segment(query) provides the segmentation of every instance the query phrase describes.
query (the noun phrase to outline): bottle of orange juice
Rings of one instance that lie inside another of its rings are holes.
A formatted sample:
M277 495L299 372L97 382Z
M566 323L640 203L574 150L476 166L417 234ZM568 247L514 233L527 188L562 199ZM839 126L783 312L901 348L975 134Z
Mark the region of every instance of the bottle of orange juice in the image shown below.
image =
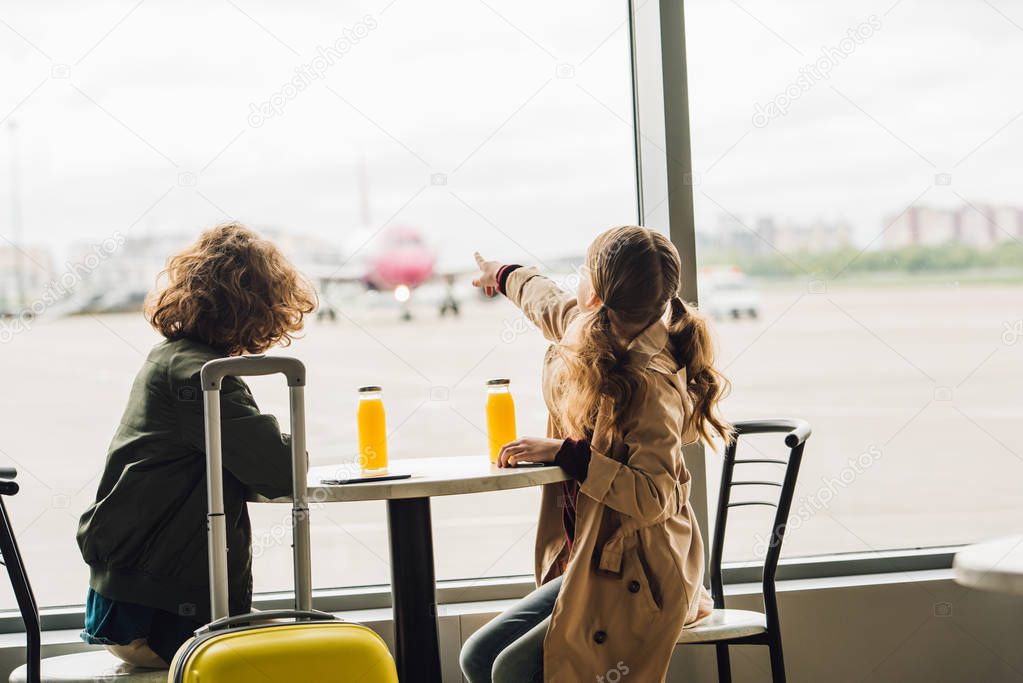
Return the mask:
M500 450L504 445L516 439L516 426L514 401L510 391L510 379L492 379L487 382L487 401L486 406L489 452L491 463L497 463Z
M362 469L372 471L383 470L387 468L387 441L385 412L382 399L382 388L378 386L364 386L359 388L359 401L357 414L359 445L359 458Z

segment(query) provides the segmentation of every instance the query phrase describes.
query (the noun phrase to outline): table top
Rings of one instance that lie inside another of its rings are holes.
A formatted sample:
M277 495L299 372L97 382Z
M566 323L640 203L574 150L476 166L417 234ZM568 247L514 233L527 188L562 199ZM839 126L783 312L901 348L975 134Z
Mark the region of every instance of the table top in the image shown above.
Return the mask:
M410 478L395 480L338 485L321 485L323 479L338 480L363 476L352 464L331 465L310 467L308 497L310 502L344 502L401 499L455 495L516 489L566 481L571 477L558 466L521 466L514 468L499 468L491 463L485 455L475 456L440 457L393 460L388 467L388 474L412 474ZM287 499L276 499L271 502L287 502Z
M954 562L955 580L959 583L971 587L1008 593L1023 594L1023 535L997 539L969 546L956 554Z

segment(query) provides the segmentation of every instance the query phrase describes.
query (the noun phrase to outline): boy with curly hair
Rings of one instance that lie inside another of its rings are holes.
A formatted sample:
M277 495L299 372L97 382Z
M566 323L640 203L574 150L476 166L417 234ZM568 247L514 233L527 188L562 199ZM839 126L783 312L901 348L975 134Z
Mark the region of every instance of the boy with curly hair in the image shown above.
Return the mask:
M165 338L153 348L133 384L125 412L113 438L94 504L81 517L77 540L91 573L83 640L106 647L128 664L165 669L180 645L210 618L206 531L207 494L203 403L199 375L202 366L211 359L248 353L260 353L278 344L288 345L316 304L315 292L273 243L233 221L207 230L190 247L170 258L163 274L166 284L147 298L145 318ZM247 386L239 378L226 378L221 393L225 501L228 535L230 613L248 613L252 598L251 533L246 501L249 489L271 498L291 493L290 436L281 433L276 419L259 411Z

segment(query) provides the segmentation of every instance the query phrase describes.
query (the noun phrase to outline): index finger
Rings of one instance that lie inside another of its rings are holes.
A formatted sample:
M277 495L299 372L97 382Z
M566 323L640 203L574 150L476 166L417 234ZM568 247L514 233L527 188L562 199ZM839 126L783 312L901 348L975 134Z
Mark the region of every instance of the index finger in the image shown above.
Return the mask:
M486 261L481 255L478 251L473 253L477 264L477 265L482 268Z

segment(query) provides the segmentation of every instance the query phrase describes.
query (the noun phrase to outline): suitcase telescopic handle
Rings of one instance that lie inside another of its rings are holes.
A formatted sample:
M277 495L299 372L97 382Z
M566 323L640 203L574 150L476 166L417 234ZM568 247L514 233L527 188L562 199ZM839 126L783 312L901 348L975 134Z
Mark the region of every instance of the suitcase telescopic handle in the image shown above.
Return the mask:
M304 386L306 377L305 365L297 358L260 355L250 355L216 359L208 362L201 369L200 378L204 390L212 389L219 390L224 376L256 376L274 374L285 374L289 386Z
M200 377L204 395L205 429L207 460L208 506L208 534L211 610L212 622L229 616L226 520L224 514L220 398L222 380L229 375L237 377L276 374L285 374L290 391L292 478L292 519L295 587L295 610L305 612L312 609L312 592L309 519L307 499L307 466L304 395L306 376L304 364L296 358L257 355L222 358L209 361L201 368Z

